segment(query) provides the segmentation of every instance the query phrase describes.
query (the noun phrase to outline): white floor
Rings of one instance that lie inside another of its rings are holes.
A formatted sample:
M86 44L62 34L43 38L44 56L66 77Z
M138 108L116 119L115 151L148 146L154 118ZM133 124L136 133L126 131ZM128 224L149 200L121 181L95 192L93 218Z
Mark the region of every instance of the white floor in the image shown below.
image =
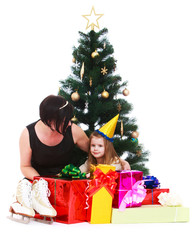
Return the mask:
M1 216L1 227L0 236L6 236L8 240L10 236L13 240L16 237L21 240L26 239L30 240L35 239L41 237L45 239L103 239L105 236L108 239L119 239L121 236L121 239L141 239L145 240L150 239L154 239L158 240L165 239L180 239L184 237L185 240L191 240L192 235L191 230L191 223L173 223L155 224L157 223L149 224L125 224L115 225L111 224L103 225L92 225L88 223L84 223L68 225L58 223L54 223L51 225L44 224L32 221L28 224L23 224L11 221Z

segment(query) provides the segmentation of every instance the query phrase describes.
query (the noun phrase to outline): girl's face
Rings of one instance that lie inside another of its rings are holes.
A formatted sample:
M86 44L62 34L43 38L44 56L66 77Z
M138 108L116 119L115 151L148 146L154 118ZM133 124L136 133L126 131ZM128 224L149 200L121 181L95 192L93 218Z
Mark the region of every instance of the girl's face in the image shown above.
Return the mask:
M102 137L100 138L93 136L91 140L90 147L90 151L92 155L96 158L97 162L98 163L102 163L105 152L104 139Z

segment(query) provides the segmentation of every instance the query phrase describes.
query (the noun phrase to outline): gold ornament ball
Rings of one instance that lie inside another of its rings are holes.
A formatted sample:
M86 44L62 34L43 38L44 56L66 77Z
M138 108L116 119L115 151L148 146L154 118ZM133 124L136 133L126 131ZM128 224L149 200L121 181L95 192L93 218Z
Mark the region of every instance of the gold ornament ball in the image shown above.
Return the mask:
M134 138L138 138L139 134L137 131L133 131L131 135L133 139Z
M93 53L92 51L91 57L94 58L100 55L99 54L96 49Z
M79 121L78 120L75 115L74 115L72 119L71 120L71 121L75 122Z
M130 95L129 94L129 91L126 87L123 91L123 95L126 96Z
M80 96L78 92L77 91L71 94L71 99L76 102L77 101L80 99Z
M106 99L109 97L109 94L105 89L101 94L102 97Z
M74 58L72 58L72 62L75 63L76 61L76 59Z

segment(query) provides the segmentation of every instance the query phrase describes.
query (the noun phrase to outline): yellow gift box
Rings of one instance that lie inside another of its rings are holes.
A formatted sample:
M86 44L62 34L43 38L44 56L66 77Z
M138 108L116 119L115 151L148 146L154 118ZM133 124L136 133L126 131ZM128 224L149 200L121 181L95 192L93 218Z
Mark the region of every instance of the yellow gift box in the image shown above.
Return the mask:
M100 224L111 223L112 205L112 203L113 197L105 186L104 186L95 191L97 192L95 192L90 198L89 201L89 205L90 207L88 213L88 221L92 224ZM97 165L97 167L105 174L107 174L110 170L115 171L115 167L113 166L102 164Z
M115 171L115 166L113 166L105 164L99 164L95 167L99 168L105 175L108 171L109 173L109 170Z

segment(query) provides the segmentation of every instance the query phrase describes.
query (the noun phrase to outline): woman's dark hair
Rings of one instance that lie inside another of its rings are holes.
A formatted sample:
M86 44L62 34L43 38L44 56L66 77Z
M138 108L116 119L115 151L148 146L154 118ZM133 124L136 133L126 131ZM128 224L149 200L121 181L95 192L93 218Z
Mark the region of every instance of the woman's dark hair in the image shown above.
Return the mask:
M51 128L51 124L54 124L56 131L64 135L69 122L73 116L73 106L68 102L61 96L49 95L51 96L46 97L41 103L39 109L40 117L43 123Z

